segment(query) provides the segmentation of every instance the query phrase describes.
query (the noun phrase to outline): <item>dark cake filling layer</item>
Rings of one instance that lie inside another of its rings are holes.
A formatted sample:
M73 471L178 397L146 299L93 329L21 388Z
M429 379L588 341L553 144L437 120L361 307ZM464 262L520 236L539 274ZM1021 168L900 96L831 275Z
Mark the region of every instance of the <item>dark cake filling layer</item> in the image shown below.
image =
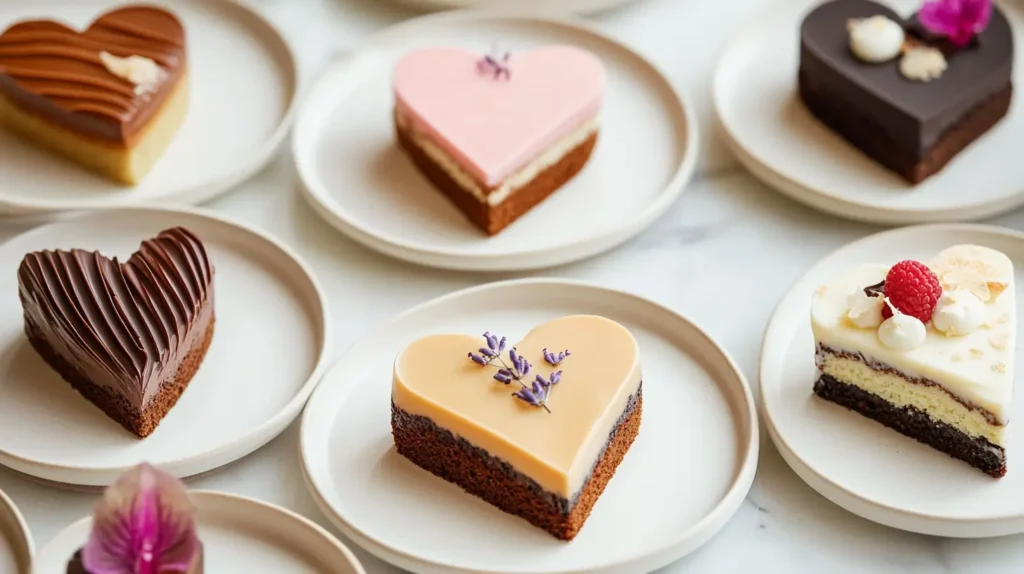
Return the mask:
M839 381L831 376L822 374L814 385L814 392L820 397L843 406L946 454L969 464L996 478L1004 476L1006 472L1006 458L1004 449L980 437L971 437L950 425L935 420L923 411L911 406L899 407L853 385Z

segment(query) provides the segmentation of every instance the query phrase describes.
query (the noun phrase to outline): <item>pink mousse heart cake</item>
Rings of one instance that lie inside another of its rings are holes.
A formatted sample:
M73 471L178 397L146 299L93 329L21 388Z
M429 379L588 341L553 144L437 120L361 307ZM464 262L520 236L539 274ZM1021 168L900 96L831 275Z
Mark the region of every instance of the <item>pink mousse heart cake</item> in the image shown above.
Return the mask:
M526 53L483 57L467 50L450 47L423 48L408 54L399 61L394 74L395 110L394 115L399 143L426 177L466 214L467 218L490 235L498 233L575 176L587 162L596 143L605 82L605 67L596 56L578 47L547 46Z

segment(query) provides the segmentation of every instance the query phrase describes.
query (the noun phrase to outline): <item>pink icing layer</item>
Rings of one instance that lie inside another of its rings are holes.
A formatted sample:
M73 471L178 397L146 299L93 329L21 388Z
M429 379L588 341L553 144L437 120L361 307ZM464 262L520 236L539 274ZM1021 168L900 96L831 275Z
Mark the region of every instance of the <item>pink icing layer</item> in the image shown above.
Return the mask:
M424 133L463 166L474 178L490 187L495 186L579 126L597 115L601 107L605 83L604 65L594 54L572 46L547 46L525 53L512 55L508 63L510 77L506 79L478 71L477 65L480 55L460 48L444 47L425 48L407 54L397 63L393 83L398 113L411 122L414 129Z

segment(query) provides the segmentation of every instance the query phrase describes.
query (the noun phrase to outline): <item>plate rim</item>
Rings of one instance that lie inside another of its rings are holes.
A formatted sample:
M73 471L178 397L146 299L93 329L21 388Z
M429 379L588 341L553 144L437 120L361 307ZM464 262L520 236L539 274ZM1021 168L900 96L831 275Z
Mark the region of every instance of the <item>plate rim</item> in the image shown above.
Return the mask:
M257 451L284 431L301 413L306 403L330 365L328 359L334 346L329 301L323 288L310 266L297 252L267 232L229 216L199 208L181 207L134 206L85 212L27 230L0 243L0 253L10 242L48 233L53 229L82 219L101 218L126 213L142 213L174 218L180 216L196 217L214 225L231 227L236 231L252 235L268 244L300 269L314 297L309 300L320 342L318 346L316 362L298 391L278 412L243 435L216 448L206 450L201 453L159 464L164 470L180 478L189 478L212 471L239 460ZM0 465L31 477L64 485L91 486L106 486L111 480L100 480L104 477L113 477L129 469L131 465L101 467L50 463L0 450Z
M764 161L756 151L744 145L727 119L729 106L725 104L730 91L723 87L726 82L725 77L731 68L728 64L750 39L750 31L758 28L759 18L755 16L732 36L718 56L711 79L712 105L717 122L722 129L723 139L738 161L750 174L770 188L812 209L849 220L888 225L916 225L973 221L1001 215L1024 205L1024 184L1018 191L1002 197L964 206L921 208L902 206L891 207L838 195L828 190L806 184L787 174L779 171ZM790 0L787 6L794 10L796 6L813 7L817 1L801 0ZM771 14L779 9L779 5L774 5L771 10L762 10L759 15ZM1006 10L1005 3L999 3L1000 8Z
M263 45L282 58L282 75L287 77L291 88L290 98L273 131L250 156L238 162L233 168L214 179L178 189L174 192L159 197L141 200L132 198L103 200L101 204L76 200L27 199L0 194L0 216L50 215L72 211L100 211L141 206L158 206L172 204L196 205L223 195L253 177L276 157L293 125L305 92L301 80L301 65L293 48L279 27L247 0L187 0L198 5L203 2L214 1L227 8L244 12L251 19L246 27L260 39ZM175 7L175 0L146 0L146 3ZM19 0L32 5L39 0ZM264 29L259 30L252 22Z
M346 351L324 375L323 380L329 379L367 345L365 341L375 339L404 321L435 306L448 304L461 298L489 291L537 286L570 287L595 291L613 297L623 297L637 303L650 306L685 322L716 351L721 362L736 379L746 413L733 413L734 423L748 424L750 431L745 437L739 428L736 434L748 442L746 450L740 456L728 488L712 509L697 522L682 532L677 540L618 561L583 570L544 570L544 574L568 574L602 572L619 572L642 565L660 568L693 552L718 533L739 509L752 486L759 458L760 434L756 404L748 380L729 352L697 322L671 307L635 293L579 280L547 277L524 278L490 282L454 291L410 307L379 326ZM380 559L403 568L432 573L480 573L495 574L503 570L482 571L428 560L394 547L363 532L335 510L321 493L317 477L310 470L310 459L317 454L310 452L308 436L314 432L312 419L317 409L307 408L302 415L299 450L303 480L314 501L331 523L362 548ZM317 390L330 388L325 384Z
M316 535L328 542L346 558L350 565L357 574L366 574L363 566L353 552L339 539L324 528L307 517L285 507L250 497L227 492L211 490L188 490L189 497L199 506L202 501L212 504L218 503L256 507L260 513L269 513L281 515L287 519L296 521L309 530L308 535ZM59 531L39 552L39 556L45 556L56 551L53 544L73 530L83 527L92 520L92 516L86 516L71 523Z
M10 517L13 518L14 524L21 536L20 540L10 542L15 543L19 543L20 547L14 550L23 552L28 559L31 566L34 558L34 542L32 534L27 522L23 514L10 496L0 489L0 510L5 510Z
M899 508L849 489L846 485L830 479L799 454L789 443L775 424L765 390L766 381L779 378L768 373L769 347L778 337L777 331L783 329L787 317L782 314L782 308L790 299L799 295L800 289L822 264L844 256L868 243L920 232L962 232L991 235L1021 242L1024 253L1024 232L994 225L971 223L931 223L885 230L862 237L843 245L820 258L803 273L777 302L764 331L758 364L759 402L763 422L773 443L789 467L811 488L844 510L876 523L902 530L924 534L958 538L975 538L1024 533L1024 512L1013 515L994 515L986 517L950 517ZM973 533L969 530L973 527L984 531Z
M479 8L472 0L394 0L397 4L419 10L488 9L487 5ZM577 7L561 7L556 9L580 15L592 15L618 8L634 2L636 0L572 0Z
M300 192L316 213L330 225L358 243L391 257L421 266L454 270L491 272L536 270L586 259L608 251L641 233L652 223L664 215L689 186L694 174L701 147L699 123L689 99L654 62L628 45L601 31L586 21L557 10L525 10L514 6L437 12L410 19L380 30L366 39L359 47L332 60L309 88L296 120L291 146L291 154L296 167ZM329 92L337 77L346 75L355 64L370 56L391 38L449 23L464 23L482 20L514 20L552 25L588 35L617 49L645 65L663 84L682 118L685 142L681 158L668 182L639 215L606 231L552 247L535 248L499 255L467 253L462 250L446 248L426 248L406 239L380 236L349 215L332 208L330 193L316 176L313 150L319 128L314 116L320 106L313 107L322 93Z

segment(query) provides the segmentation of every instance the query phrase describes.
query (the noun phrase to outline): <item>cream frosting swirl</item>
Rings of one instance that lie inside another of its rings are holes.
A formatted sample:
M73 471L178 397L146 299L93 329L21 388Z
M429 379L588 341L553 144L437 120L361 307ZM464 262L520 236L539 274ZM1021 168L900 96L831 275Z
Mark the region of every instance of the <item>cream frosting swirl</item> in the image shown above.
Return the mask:
M984 303L972 292L964 290L944 291L937 303L932 319L932 324L935 329L949 336L960 336L969 334L980 328L985 320L985 310Z
M904 314L894 307L886 297L885 302L893 312L893 316L882 322L878 330L878 336L883 345L897 351L907 351L915 349L924 344L927 334L927 330L923 322L915 317Z
M882 63L893 59L900 54L905 38L904 30L898 23L882 15L878 15L867 18L849 20L848 27L850 42L850 49L858 59L867 63Z
M859 328L866 329L871 329L878 328L883 321L882 310L884 303L881 297L867 295L863 289L858 289L848 297L848 301L849 309L847 313L847 318L851 323Z

